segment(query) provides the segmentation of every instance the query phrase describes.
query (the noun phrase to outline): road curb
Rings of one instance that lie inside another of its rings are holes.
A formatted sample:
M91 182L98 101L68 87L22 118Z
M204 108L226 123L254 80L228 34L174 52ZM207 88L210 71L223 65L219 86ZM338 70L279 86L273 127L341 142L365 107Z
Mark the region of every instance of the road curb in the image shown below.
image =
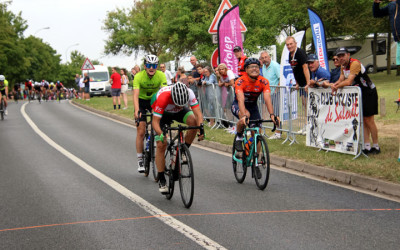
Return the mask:
M398 184L361 175L332 169L321 166L317 166L300 161L278 156L271 154L271 163L276 166L290 169L316 176L321 177L328 180L350 185L368 190L393 196L400 197L400 184ZM82 108L119 121L134 126L135 124L133 120L103 111L98 110L72 101L71 103ZM223 152L230 153L232 152L232 146L210 141L200 141L194 140L194 144L196 144Z

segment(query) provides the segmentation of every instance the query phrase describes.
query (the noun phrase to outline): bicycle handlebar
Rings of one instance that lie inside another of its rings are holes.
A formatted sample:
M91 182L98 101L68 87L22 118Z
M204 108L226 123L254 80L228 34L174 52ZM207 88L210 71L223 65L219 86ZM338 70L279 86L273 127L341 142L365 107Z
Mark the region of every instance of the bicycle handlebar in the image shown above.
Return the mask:
M164 136L169 131L178 131L180 132L186 130L196 129L200 129L200 134L197 136L202 135L204 135L204 125L202 124L199 126L184 126L179 124L177 127L173 127L166 125L162 129Z
M151 117L152 119L153 113L147 112L145 114L141 114L143 113L139 111L138 113L139 117ZM136 121L135 122L138 127L140 121L139 119L140 119L140 118L134 120Z
M260 123L271 122L273 123L273 129L270 131L273 132L276 130L276 126L275 121L274 121L271 119L267 120L261 119L257 119L255 120L248 120L248 124L250 122L256 123ZM276 120L276 117L275 118Z

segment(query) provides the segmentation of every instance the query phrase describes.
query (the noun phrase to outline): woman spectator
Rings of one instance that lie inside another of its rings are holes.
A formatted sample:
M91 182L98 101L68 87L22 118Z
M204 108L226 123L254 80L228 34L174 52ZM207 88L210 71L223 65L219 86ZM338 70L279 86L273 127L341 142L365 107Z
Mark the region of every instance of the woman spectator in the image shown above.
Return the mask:
M185 84L185 85L189 87L188 80L188 79L185 73L185 69L182 65L181 67L178 67L179 78L178 81Z
M129 79L127 75L127 70L124 68L120 70L121 78L121 95L124 103L124 107L123 110L126 110L128 107L128 102L127 93L129 81Z

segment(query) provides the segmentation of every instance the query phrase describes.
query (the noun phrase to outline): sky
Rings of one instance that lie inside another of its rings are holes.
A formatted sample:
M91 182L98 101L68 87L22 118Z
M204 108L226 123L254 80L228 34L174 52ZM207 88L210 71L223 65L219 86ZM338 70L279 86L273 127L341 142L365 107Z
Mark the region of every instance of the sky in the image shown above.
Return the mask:
M113 56L109 56L104 54L105 41L108 37L108 33L102 29L108 12L116 10L116 8L128 8L133 6L133 0L12 0L11 4L7 8L17 15L20 11L23 19L27 21L28 27L24 33L25 38L33 34L47 43L61 55L62 64L66 62L66 53L70 61L70 53L75 50L80 52L91 60L97 59L106 66L113 66L124 67L129 69L142 60L141 55L136 59L134 55L128 56L123 55ZM5 2L5 0L0 0L0 2ZM48 27L50 29L42 29Z

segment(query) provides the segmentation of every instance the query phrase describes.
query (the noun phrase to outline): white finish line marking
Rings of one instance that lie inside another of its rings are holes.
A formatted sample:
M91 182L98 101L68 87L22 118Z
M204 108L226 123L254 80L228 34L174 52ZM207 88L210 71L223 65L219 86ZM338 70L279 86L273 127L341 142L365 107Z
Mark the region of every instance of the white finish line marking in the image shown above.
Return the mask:
M25 112L25 106L29 103L24 103L21 108L21 113L27 122L38 135L51 146L81 167L127 198L132 201L147 212L167 225L176 230L199 245L207 249L227 249L216 242L192 228L167 214L120 184L92 167L56 143L40 130Z

